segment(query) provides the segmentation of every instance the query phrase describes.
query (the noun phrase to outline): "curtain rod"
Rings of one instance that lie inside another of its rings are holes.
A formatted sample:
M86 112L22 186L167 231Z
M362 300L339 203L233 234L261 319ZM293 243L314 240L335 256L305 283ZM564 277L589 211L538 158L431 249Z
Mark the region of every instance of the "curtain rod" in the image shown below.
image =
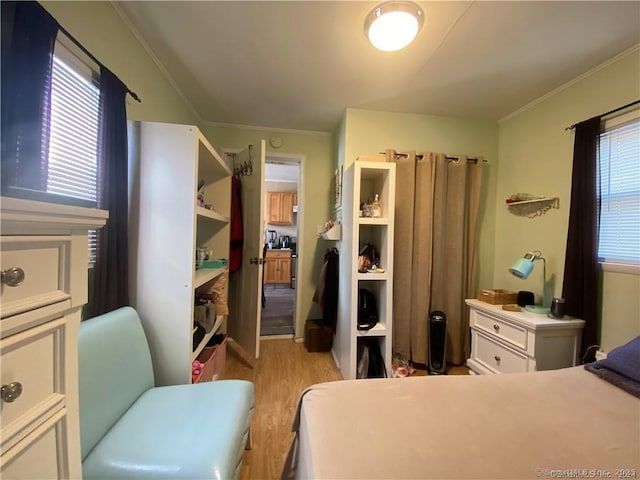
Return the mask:
M401 157L408 158L408 154L404 153L395 153L394 156L397 157ZM459 157L446 156L445 159L449 161L452 161L459 160ZM472 157L466 159L469 162L477 163L478 159L476 158L470 158ZM424 157L422 154L418 154L417 153L416 158L420 160ZM481 161L486 164L489 164L488 160L484 159ZM385 152L379 152L380 155L386 155Z
M600 117L604 117L611 114L615 113L637 104L640 103L640 100L636 100L627 104L609 111L598 116ZM573 130L580 122L577 123L565 128L565 130Z
M58 23L58 27L61 32L66 36L86 55L94 62L98 65L103 68L108 68L101 62L90 52L74 37L63 27ZM140 103L141 101L137 94L130 89L125 85L127 91L133 99Z

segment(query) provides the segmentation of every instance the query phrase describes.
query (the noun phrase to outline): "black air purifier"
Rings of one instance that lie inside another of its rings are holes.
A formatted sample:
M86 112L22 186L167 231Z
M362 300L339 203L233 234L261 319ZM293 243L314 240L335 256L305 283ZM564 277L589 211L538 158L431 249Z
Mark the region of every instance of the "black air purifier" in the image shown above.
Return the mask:
M428 337L429 341L428 350L428 374L446 374L445 348L446 346L446 316L444 312L437 310L432 312L428 320Z

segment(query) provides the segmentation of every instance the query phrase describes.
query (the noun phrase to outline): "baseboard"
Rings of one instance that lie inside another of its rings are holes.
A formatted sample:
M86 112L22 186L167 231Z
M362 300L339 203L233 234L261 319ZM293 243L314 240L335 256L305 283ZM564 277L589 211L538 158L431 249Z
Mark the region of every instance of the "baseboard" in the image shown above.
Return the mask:
M597 350L595 354L596 361L597 360L601 360L607 358L607 354L604 352L600 350Z

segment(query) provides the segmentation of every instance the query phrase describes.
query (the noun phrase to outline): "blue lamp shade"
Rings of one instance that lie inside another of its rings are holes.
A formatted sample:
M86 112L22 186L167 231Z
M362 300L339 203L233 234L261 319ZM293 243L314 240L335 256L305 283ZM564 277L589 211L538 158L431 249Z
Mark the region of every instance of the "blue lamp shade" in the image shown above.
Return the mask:
M516 260L513 265L509 268L509 272L515 276L522 279L527 279L533 270L534 269L534 265L532 260L525 258L521 258Z

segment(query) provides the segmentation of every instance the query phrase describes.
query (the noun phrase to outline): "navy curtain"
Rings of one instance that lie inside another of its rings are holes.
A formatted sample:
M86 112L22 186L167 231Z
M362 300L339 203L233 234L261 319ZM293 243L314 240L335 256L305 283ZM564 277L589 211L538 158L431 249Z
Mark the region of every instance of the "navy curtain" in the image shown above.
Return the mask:
M598 309L599 287L598 243L599 233L599 187L597 181L597 156L601 122L598 116L575 125L575 132L570 211L563 285L563 295L567 314L585 320L585 325L582 338L583 355L591 345L600 345L600 321Z
M47 179L47 157L49 134L48 126L51 108L50 89L54 46L59 27L55 19L36 2L8 2L2 1L1 97L2 175L2 195L23 196L33 198L32 192L45 192Z
M98 208L109 211L109 218L105 226L98 233L98 246L96 263L94 269L93 294L88 306L88 318L102 314L129 304L128 271L128 171L126 109L125 97L128 92L127 87L111 72L106 67L101 67L101 76L100 80L101 94L100 98L102 115L100 129L98 168L98 190L97 194Z

